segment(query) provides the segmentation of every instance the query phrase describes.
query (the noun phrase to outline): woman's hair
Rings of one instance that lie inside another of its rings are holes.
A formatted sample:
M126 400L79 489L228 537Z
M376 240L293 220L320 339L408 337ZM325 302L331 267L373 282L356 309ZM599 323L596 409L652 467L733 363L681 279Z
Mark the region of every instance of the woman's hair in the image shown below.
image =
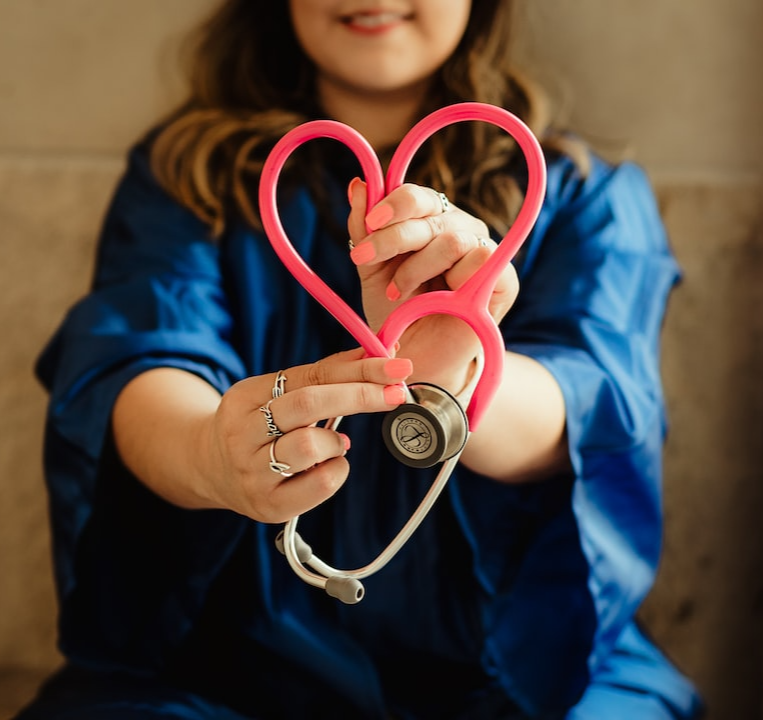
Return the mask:
M291 25L288 1L225 0L192 38L190 65L190 97L164 122L152 141L152 167L162 187L210 226L213 235L219 237L232 213L239 213L255 227L260 227L254 192L268 151L287 131L307 120L324 116L314 90L314 68L298 44ZM443 105L468 100L503 106L519 117L547 144L552 137L547 109L540 92L514 69L510 55L515 19L513 0L473 0L469 22L459 46L439 71L421 116ZM409 171L407 180L442 190L456 204L476 214L503 234L521 203L522 194L517 178L521 176L524 162L514 140L502 130L482 122L456 124L435 134L426 144L427 154ZM294 172L302 172L306 181L319 175L309 164L321 162L317 151Z

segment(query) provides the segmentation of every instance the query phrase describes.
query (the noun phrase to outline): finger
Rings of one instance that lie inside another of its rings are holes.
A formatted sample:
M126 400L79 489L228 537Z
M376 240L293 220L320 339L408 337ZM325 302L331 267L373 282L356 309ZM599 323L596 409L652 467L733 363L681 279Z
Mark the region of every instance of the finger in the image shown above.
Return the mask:
M490 257L491 252L487 241L472 233L456 232L441 233L419 252L412 254L400 263L396 269L392 279L387 288L387 298L393 301L406 297L425 283L441 275L445 276L449 288L455 289L449 278L453 276L461 284Z
M480 239L480 246L467 254L449 270L444 275L448 287L455 291L462 286L481 267L487 262L497 248L497 244L490 239ZM515 267L509 263L497 280L489 301L488 310L496 321L500 321L516 300L519 290L519 282Z
M367 382L385 385L402 382L414 371L410 359L378 357L366 358L364 348L356 348L351 350L337 353L314 363L288 368L282 372L281 380L277 382L278 373L274 372L241 380L226 394L226 403L230 404L235 402L240 407L242 412L248 412L254 403L264 402L273 395L273 390L277 387L287 393L303 387L352 382Z
M497 323L500 322L515 302L518 296L520 288L520 284L516 270L513 264L509 264L500 277L489 300L488 309L491 315Z
M402 382L413 372L412 362L405 358L388 358L382 357L370 358L364 357L365 351L361 348L338 353L311 364L291 368L285 371L286 381L284 387L287 393L303 387L359 382L365 382L383 385ZM272 374L274 382L276 375Z
M421 186L411 183L405 183L394 190L368 212L365 219L367 225L370 231L375 231L390 224L409 219L418 218L442 214L450 209L450 203L444 195L428 187Z
M324 428L312 426L297 429L278 438L259 451L260 456L265 455L270 468L275 474L284 477L280 472L293 475L302 472L333 458L345 456L350 447L350 441L348 435ZM278 467L272 467L274 462Z
M454 208L445 213L403 220L387 226L373 233L351 252L351 258L356 265L370 265L385 262L398 256L420 251L442 235L458 233L479 237L489 235L487 227L483 222L458 209Z
M349 474L349 464L344 457L337 457L329 460L283 481L273 488L268 499L267 522L276 523L286 522L292 518L305 513L333 496L343 485Z
M354 178L350 183L348 189L348 198L351 208L348 220L348 229L350 245L351 249L362 241L367 234L365 220L364 221L367 207L367 188L365 183L358 178Z
M462 286L478 269L488 261L497 248L497 244L492 239L479 236L471 236L466 242L469 248L458 261L452 264L447 270L443 271L447 285L451 290L455 290Z
M261 422L263 445L273 434L273 426L282 434L314 424L325 419L367 413L387 411L405 402L406 396L405 389L401 384L384 385L365 382L313 386L301 388L270 401L259 410L264 416Z
M397 188L371 209L365 218L365 225L371 235L361 240L355 237L351 258L358 265L389 260L397 255L418 250L435 235L450 229L458 228L443 221L458 209L451 206L445 195L430 188L409 183L405 183ZM462 225L465 218L479 222L464 213L457 211L458 220ZM415 223L408 228L409 223ZM379 235L379 230L385 234Z

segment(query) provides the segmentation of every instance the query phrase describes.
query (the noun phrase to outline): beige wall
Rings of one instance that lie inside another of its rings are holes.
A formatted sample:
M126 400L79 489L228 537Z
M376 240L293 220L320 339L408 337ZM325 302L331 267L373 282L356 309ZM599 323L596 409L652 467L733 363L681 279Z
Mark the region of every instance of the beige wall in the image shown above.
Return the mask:
M763 154L763 4L758 0L644 0L640 1L536 0L526 3L531 29L523 38L523 54L562 100L569 121L609 153L635 157L653 177L675 249L687 275L672 300L665 332L664 364L672 427L666 455L666 555L658 582L642 615L672 658L698 682L708 699L710 720L760 718L761 714L763 579L763 442L763 311L763 224L761 218ZM214 2L205 0L0 0L0 324L4 339L0 365L0 718L58 662L53 643L54 613L40 456L41 428L45 397L30 374L34 358L66 308L87 286L95 233L128 144L181 94L173 59L179 34Z
M656 180L710 182L759 179L763 163L763 83L760 76L763 47L763 4L758 0L693 0L641 0L637 4L627 0L535 0L525 3L533 26L524 43L532 47L525 53L535 60L547 79L564 96L573 125L615 147L625 146L645 165Z

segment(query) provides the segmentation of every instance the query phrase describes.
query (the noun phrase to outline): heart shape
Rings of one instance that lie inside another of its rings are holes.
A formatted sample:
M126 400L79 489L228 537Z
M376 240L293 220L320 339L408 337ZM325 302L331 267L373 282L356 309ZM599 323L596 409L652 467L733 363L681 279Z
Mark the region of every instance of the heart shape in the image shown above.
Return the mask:
M485 354L484 367L467 410L470 427L475 430L501 380L505 350L502 336L488 309L488 302L499 277L529 234L540 212L546 190L546 166L540 143L521 120L505 109L483 103L465 102L444 107L423 118L405 136L394 153L385 179L378 157L368 141L359 133L344 123L330 120L310 121L291 130L278 141L267 158L262 171L259 190L260 213L265 231L276 253L298 282L352 334L370 357L391 357L390 350L409 326L418 319L433 314L448 314L459 318L472 328L482 344ZM338 140L346 145L358 159L367 185L368 207L372 207L404 182L404 177L412 159L423 143L435 132L451 124L463 121L485 121L502 128L514 138L525 156L528 172L528 185L523 204L514 222L489 260L457 290L433 291L409 298L392 311L376 335L359 315L308 266L287 237L277 209L276 190L280 173L288 157L303 143L321 137Z

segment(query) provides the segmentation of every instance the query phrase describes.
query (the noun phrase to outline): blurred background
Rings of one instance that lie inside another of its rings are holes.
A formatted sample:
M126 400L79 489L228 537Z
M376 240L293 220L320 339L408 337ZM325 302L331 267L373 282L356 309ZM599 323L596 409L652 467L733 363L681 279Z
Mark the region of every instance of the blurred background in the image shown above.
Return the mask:
M763 179L763 9L762 0L642 0L638 3L621 0L532 0L524 10L528 25L516 51L529 71L549 88L564 119L607 157L636 159L650 174L685 279L671 299L664 335L663 363L671 426L666 452L664 557L655 587L641 612L645 625L677 665L695 681L706 698L709 720L760 720L763 716ZM0 425L0 720L10 717L60 661L55 646L55 607L50 564L46 501L40 461L45 395L33 377L34 359L68 307L88 288L96 233L131 142L184 95L176 54L183 34L216 3L209 0L0 0Z

